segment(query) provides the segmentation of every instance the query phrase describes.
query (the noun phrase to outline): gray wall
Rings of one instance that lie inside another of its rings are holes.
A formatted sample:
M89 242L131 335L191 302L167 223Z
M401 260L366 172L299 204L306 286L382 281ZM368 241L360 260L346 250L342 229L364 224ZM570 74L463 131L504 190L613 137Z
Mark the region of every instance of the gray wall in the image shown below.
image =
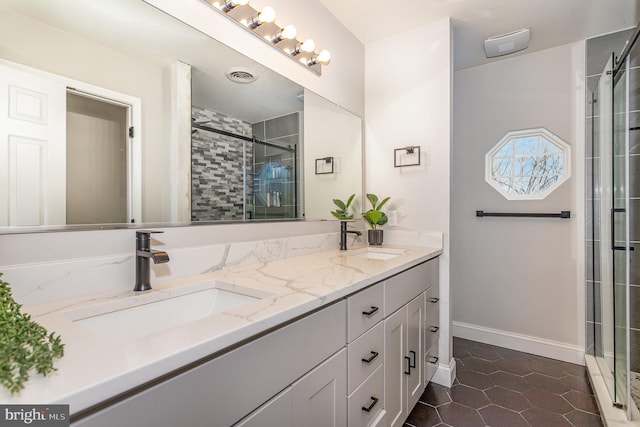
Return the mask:
M452 164L451 225L451 281L454 335L469 332L500 339L511 337L513 333L569 345L577 358L584 342L584 293L577 279L578 266L582 264L580 252L582 237L578 235L582 219L575 218L577 193L576 168L576 148L583 148L582 117L584 92L580 78L583 69L584 43L575 43L454 72L454 114ZM544 199L537 201L508 201L484 181L484 155L510 130L545 127L572 146L573 172L572 177ZM571 209L572 219L475 218L475 210L528 212L557 212Z
M296 218L300 208L299 203L300 198L296 191L300 187L299 176L296 172L300 165L300 151L302 134L301 127L300 113L296 112L283 116L274 118L253 124L252 128L254 137L277 147L254 144L253 150L254 156L253 174L254 208L253 216L257 219L273 219ZM265 178L261 172L263 168L277 163L282 166L272 178ZM279 205L268 206L266 195L269 191L281 193ZM297 149L298 157L292 149Z

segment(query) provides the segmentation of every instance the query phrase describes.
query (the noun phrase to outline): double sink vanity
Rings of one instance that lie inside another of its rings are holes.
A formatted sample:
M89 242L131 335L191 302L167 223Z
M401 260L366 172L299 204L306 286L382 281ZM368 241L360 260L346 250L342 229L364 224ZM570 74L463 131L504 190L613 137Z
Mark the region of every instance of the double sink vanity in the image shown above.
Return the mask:
M176 425L247 426L401 426L438 366L439 308L438 264L441 248L387 246L354 248L347 251L331 250L260 263L222 268L202 275L173 279L155 284L148 292L116 291L26 307L36 321L62 335L66 355L55 363L59 371L50 377L35 377L12 403L42 402L70 404L73 426L133 425L140 426Z

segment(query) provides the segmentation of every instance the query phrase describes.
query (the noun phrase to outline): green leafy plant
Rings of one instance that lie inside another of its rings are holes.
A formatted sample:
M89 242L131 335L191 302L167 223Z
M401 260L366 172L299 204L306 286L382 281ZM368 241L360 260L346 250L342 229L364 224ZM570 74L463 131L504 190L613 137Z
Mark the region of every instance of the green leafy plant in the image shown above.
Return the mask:
M381 211L382 207L389 201L390 197L387 197L378 204L379 198L374 194L367 194L366 196L373 208L367 211L368 212L363 213L363 217L369 225L374 231L377 227L383 225L387 223L388 219L387 215Z
M333 203L339 208L334 211L331 211L331 214L338 219L343 220L348 220L353 218L353 214L349 214L349 209L352 202L356 194L352 194L348 199L346 203L338 199L333 199Z
M16 303L13 298L9 284L1 280L2 272L0 275L0 382L10 393L15 394L21 391L33 368L38 374L47 375L57 370L53 365L54 359L62 357L64 353L64 346L60 337L48 332L44 327L31 320L30 315L21 312L21 305Z

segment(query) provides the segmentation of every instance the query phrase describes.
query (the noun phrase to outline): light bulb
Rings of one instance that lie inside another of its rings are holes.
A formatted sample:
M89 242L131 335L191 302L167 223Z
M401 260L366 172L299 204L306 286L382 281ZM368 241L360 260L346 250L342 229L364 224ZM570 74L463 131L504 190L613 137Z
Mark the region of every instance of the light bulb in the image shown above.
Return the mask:
M327 50L322 50L316 58L316 62L323 64L327 64L330 62L331 56L330 52Z
M262 9L258 16L258 20L262 23L270 23L274 21L275 19L275 12L273 8L268 6L267 6Z
M292 53L294 56L299 54L302 52L313 52L315 48L315 42L311 39L306 39L303 43L298 45Z
M285 39L291 39L295 38L296 34L296 28L292 25L287 25L286 27L282 29L276 34L270 37L265 37L270 40L274 43L276 43L276 44Z
M315 42L311 39L306 39L302 44L300 47L301 50L305 52L312 52L315 48Z
M283 38L286 39L293 39L295 38L297 33L296 28L292 25L287 25L282 31L281 33Z
M275 12L273 8L266 6L262 10L257 16L253 18L249 25L248 25L250 29L254 29L263 24L273 22L275 18Z

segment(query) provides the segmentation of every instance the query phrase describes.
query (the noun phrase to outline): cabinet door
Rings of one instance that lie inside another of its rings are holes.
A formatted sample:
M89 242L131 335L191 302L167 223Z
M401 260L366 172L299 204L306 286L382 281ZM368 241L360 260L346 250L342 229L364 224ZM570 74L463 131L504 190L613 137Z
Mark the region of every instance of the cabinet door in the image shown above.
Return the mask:
M346 348L342 350L292 385L293 399L293 425L309 427L346 427L347 421L346 392L346 369L347 365Z
M263 427L267 426L290 427L294 427L292 416L293 404L292 400L293 396L292 389L293 388L289 387L266 403L240 422L235 425L235 427Z
M410 412L415 405L424 390L423 358L424 350L424 341L425 303L425 294L424 292L408 304L408 309L407 316L408 321L407 326L407 341L406 354L410 359L410 374L406 377L407 383L407 411Z
M385 378L385 409L387 412L387 419L391 427L402 426L408 415L407 411L406 396L406 378L410 360L405 358L405 353L407 334L407 308L403 307L385 320L385 358L384 362Z

